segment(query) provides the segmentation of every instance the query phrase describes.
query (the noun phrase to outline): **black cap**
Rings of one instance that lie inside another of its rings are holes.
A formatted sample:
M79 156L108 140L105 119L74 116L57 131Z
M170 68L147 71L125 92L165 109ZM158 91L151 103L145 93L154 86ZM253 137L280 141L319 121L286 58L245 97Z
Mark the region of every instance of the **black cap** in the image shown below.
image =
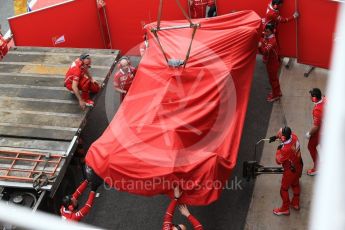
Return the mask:
M283 0L272 0L272 5L278 5L283 3Z
M322 93L320 89L318 88L313 88L313 89L309 91L310 95L313 97L315 97L320 100L322 97Z
M292 132L290 127L286 126L282 129L282 135L286 137L287 140L291 138L291 136Z
M272 32L274 32L275 28L275 25L272 23L268 23L265 25L265 29L267 29L271 31Z
M62 204L65 208L69 208L68 207L71 203L72 197L70 195L66 195L68 196L63 197L62 202Z
M85 53L83 54L81 54L79 58L80 58L80 60L90 59L90 55Z

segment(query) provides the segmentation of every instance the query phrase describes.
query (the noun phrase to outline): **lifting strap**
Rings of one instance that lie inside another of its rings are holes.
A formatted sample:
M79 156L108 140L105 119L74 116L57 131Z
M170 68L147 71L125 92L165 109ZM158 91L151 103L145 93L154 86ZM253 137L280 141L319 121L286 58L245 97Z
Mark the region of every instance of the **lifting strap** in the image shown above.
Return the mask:
M160 30L160 25L162 12L163 6L163 0L160 0L158 12L157 25L157 30Z
M192 22L189 14L189 17L186 12L183 8L179 0L176 0L176 2L178 6L187 20L188 20L191 26L194 24Z
M184 63L184 67L183 65L184 69L188 61L190 54L190 53L192 46L193 41L197 30L197 26L193 26L193 32L189 47L188 49Z
M179 0L175 0L179 8L182 12L184 16L190 24L187 26L181 26L171 27L161 28L161 20L163 5L163 1L165 0L160 0L158 12L157 21L157 28L151 30L151 31L154 35L156 39L160 49L161 50L168 65L169 65L169 61L165 51L160 41L158 34L159 31L163 30L174 29L189 28L193 28L192 36L191 39L188 50L186 54L185 60L183 62L184 69L188 61L190 54L194 38L197 30L200 26L199 24L194 24L191 19L183 8Z

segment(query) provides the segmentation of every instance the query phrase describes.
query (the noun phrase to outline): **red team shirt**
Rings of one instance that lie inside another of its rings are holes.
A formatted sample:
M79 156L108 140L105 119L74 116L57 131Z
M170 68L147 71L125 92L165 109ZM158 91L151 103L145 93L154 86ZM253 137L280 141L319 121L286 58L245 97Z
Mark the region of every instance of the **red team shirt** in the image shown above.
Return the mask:
M262 21L263 25L263 29L268 23L272 23L276 26L279 23L285 23L290 21L294 18L292 17L288 18L284 18L280 16L280 14L279 10L272 9L274 8L272 6L269 2L266 12L266 14L265 19L264 17Z
M89 195L88 199L85 205L78 211L72 210L70 210L66 209L63 205L60 209L61 217L66 220L80 221L80 220L88 214L93 204L95 196L95 192L91 191ZM78 188L75 192L72 197L77 200L80 196L85 190L87 186L88 182L86 181L84 181Z
M308 149L314 162L314 168L316 163L317 165L318 152L317 147L319 143L319 141L321 130L323 116L323 112L325 104L327 103L325 97L324 97L318 102L314 103L314 107L312 112L313 120L313 125L317 127L319 127L315 134L312 135L309 140L308 145Z
M84 76L86 72L84 68L82 67L83 63L82 62L79 58L75 60L70 67L65 76L65 84L67 88L71 87L73 81L77 81L79 84L80 79Z
M206 16L206 8L207 6L211 7L211 6L215 5L215 1L213 0L193 0L191 6L190 4L191 10L192 18L205 18Z
M172 222L175 210L175 208L177 204L177 200L175 199L173 199L170 203L166 212L165 217L164 215L163 228L161 229L165 230L169 230L173 229L173 224ZM192 225L194 230L203 230L203 228L199 221L193 216L191 215L190 214L187 218Z
M296 135L292 134L290 139L284 142L282 148L276 152L276 160L277 164L281 164L284 168L284 172L290 171L291 169L291 165L295 166L297 171L301 171L301 159L300 144L298 139Z
M6 41L0 33L0 59L1 61L3 57L7 54L8 50L7 43Z
M276 38L274 34L272 34L268 37L261 38L261 43L263 44L259 48L260 53L263 55L263 59L264 63L280 62L279 53L279 49L278 47Z
M121 68L114 76L114 87L117 87L123 90L128 91L134 79L136 73L136 69L134 67L130 67L130 70L127 72L125 73Z
M281 164L284 170L281 182L281 187L280 192L283 203L281 208L273 210L275 212L281 210L289 211L289 205L293 205L299 208L299 199L300 191L299 178L301 177L303 169L303 164L301 156L300 148L300 144L298 138L293 132L289 140L284 141L281 148L277 150L276 155L276 160L277 164ZM289 195L289 191L290 186L292 188L294 196L291 201Z
M325 103L326 103L326 99L324 96L319 102L315 103L312 114L313 114L313 122L314 126L321 127L322 123L323 112Z

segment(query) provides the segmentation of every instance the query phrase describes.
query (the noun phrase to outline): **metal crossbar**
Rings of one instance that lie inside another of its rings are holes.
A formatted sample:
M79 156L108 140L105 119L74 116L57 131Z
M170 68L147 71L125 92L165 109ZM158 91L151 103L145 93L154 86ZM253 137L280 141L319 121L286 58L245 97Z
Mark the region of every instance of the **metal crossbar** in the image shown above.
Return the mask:
M60 155L50 155L48 160L46 153L40 153L20 151L14 151L0 150L0 172L6 172L1 174L0 175L0 180L6 180L26 182L33 182L35 174L43 173L48 175L54 177L62 163L64 156ZM49 165L49 168L44 166Z
M169 61L166 53L160 41L158 33L160 31L166 30L170 30L186 28L192 28L193 30L190 43L187 51L186 56L183 62L184 69L189 59L190 54L194 38L197 30L200 26L200 24L194 24L191 19L190 17L183 8L179 0L176 0L177 5L189 23L189 25L172 26L166 27L161 28L161 20L163 5L163 1L165 0L160 0L159 7L158 11L157 24L156 28L151 29L151 31L154 35L161 51L162 52L167 63L169 66Z
M11 166L10 167L7 171L6 175L4 176L8 176L8 175L10 171L10 169L11 171L15 163L16 159L18 159L19 155L18 153L17 153L15 158L11 158L12 160Z
M0 167L0 170L6 171L4 170L19 172L24 172L31 173L30 175L34 173L38 173L45 172L43 173L48 174L53 175L54 173L54 171L37 170L21 169L9 169L2 167Z

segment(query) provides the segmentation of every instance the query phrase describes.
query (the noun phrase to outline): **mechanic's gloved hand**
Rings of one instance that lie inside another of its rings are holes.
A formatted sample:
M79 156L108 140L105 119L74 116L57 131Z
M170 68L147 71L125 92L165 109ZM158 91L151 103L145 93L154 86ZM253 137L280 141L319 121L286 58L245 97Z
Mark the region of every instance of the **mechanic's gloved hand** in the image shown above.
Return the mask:
M283 144L280 144L277 148L277 150L281 150L283 146Z
M275 142L277 138L277 136L271 136L269 139L269 143Z
M307 139L310 139L311 136L310 132L307 132L305 136Z
M86 179L90 182L92 182L94 177L94 172L87 164L85 167L85 171Z

